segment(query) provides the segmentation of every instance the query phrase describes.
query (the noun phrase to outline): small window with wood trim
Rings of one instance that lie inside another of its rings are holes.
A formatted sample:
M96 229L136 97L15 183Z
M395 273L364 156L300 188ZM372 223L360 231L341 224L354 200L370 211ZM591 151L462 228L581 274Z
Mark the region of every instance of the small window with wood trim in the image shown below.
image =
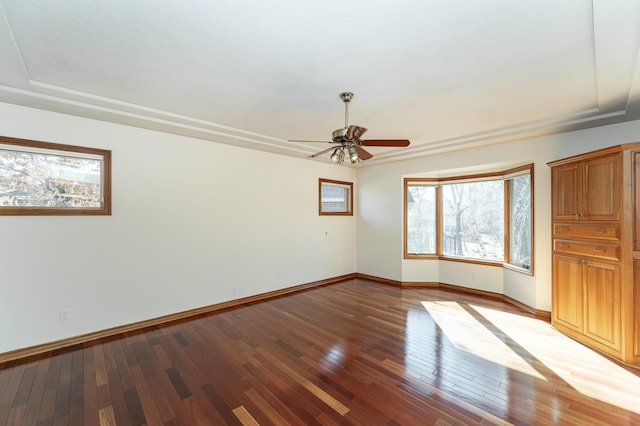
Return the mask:
M0 137L0 215L111 215L111 151L99 149L12 138Z
M319 215L353 215L353 183L320 178L319 181Z

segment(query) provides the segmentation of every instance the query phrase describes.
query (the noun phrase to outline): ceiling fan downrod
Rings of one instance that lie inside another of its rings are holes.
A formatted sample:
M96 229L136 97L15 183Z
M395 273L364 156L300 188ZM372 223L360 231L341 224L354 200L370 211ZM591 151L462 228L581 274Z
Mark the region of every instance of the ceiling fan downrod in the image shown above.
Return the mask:
M349 116L348 113L348 109L350 101L353 99L353 93L349 92L344 92L340 94L340 98L341 98L345 105L345 123L344 127L345 129L349 127L348 120Z

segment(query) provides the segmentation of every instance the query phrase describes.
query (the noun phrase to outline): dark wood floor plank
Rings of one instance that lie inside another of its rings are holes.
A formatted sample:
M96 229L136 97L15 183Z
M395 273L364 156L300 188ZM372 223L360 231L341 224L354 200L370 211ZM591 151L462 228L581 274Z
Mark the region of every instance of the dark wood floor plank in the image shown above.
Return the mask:
M319 424L314 417L315 406L311 404L301 404L298 395L299 395L298 388L284 382L276 375L268 367L261 363L260 367L256 367L251 364L244 364L247 371L261 383L263 388L277 400L279 405L286 407L286 411L281 411L281 413L291 412L295 419L289 423L293 424L314 425Z
M46 358L35 364L37 368L34 380L25 409L25 412L22 425L32 425L37 423L39 411L43 401L44 395L44 391L50 358Z
M2 401L3 395L6 389L7 389L7 385L15 369L11 368L10 369L8 364L4 369L0 369L0 401Z
M55 404L57 393L57 388L45 389L40 407L38 417L38 424L51 424L53 423L55 408Z
M96 353L94 350L98 345L90 346L83 349L84 356L83 375L83 392L80 399L80 403L82 403L84 417L81 423L85 426L99 426L99 412L97 387L97 382Z
M154 399L162 406L158 406L159 411L166 424L167 423L183 424L185 425L196 422L191 418L189 406L184 404L186 399L182 399L176 391L173 384L166 373L166 369L160 360L151 361L155 372L153 376L144 378L150 383L150 389L154 395Z
M22 405L12 406L10 412L7 422L8 425L19 425L23 424L26 410L26 404L20 404Z
M72 359L71 374L69 398L69 422L72 424L84 423L85 392L84 391L84 369L85 365L84 354L84 349L80 349L72 352Z
M130 426L131 422L129 415L125 397L125 391L122 386L120 375L117 369L112 369L108 371L109 389L109 393L111 397L111 404L107 406L105 412L110 418L112 415L118 425L125 425Z
M31 365L25 369L16 393L13 400L12 405L14 407L25 404L28 400L32 390L33 383L35 378L37 367L36 365Z
M191 392L185 383L182 377L175 367L172 367L165 370L172 384L174 389L180 398L184 399L192 395Z
M143 405L143 409L150 404L149 410L157 409L158 414L163 423L166 423L176 419L174 400L169 396L174 394L172 389L167 389L163 380L169 381L161 365L159 359L151 362L152 369L158 373L163 378L159 378L156 373L153 374L143 373L143 377L140 382L136 381ZM150 421L156 417L152 414L148 414L145 409L145 416ZM135 377L137 376L135 367L131 369ZM148 397L146 390L149 392ZM146 389L141 388L146 387Z
M10 367L6 373L4 373L7 377L4 381L4 388L0 389L1 393L0 402L0 424L6 424L8 420L13 404L13 401L18 391L25 370L25 366L17 366L13 367Z
M59 375L55 386L57 390L55 403L53 425L66 424L69 422L70 400L71 390L73 352L66 352L61 354Z
M640 371L617 364L553 330L549 324L501 301L443 289L403 289L355 279L165 325L127 333L32 359L0 365L0 426L76 424L95 425L289 424L294 425L395 425L516 424L640 425Z
M156 401L149 387L149 383L146 379L139 365L135 365L130 368L130 370L135 387L137 391L141 408L144 414L145 421L149 424L162 424L163 421L157 406ZM163 401L159 400L158 403L163 404Z

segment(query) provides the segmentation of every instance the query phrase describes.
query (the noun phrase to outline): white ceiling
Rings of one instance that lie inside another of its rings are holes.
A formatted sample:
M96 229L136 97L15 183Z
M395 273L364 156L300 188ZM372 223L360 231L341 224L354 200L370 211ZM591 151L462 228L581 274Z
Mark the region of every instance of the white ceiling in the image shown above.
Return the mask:
M401 0L393 2L381 0L91 0L0 0L0 101L197 137L208 140L301 157L305 157L330 145L288 142L292 139L330 140L331 132L344 124L343 106L338 95L345 90L356 93L350 108L350 123L369 128L365 138L410 138L409 148L370 148L375 157L366 165L526 137L640 118L640 70L637 62L640 43L640 0Z

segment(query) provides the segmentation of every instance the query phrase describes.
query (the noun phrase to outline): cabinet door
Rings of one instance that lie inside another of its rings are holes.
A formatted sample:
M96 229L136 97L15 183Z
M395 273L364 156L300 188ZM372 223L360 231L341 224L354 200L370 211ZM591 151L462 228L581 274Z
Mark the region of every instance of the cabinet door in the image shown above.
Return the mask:
M581 218L584 220L620 220L621 188L622 184L621 169L621 158L619 154L615 154L586 161L584 163L583 183L584 195L582 206Z
M584 319L583 312L583 266L582 261L578 258L560 255L553 255L553 284L552 301L553 321L579 332L582 332Z
M554 220L576 220L582 211L582 201L581 168L579 163L573 163L555 167L552 170L552 214Z
M593 339L616 350L620 350L621 336L621 290L620 269L618 265L603 263L595 261L587 261L584 265L585 296L584 301L584 334Z
M636 251L640 251L640 181L640 152L634 152L632 157L633 159L632 165L633 175L633 189L634 209L635 213L634 218L635 223L634 230L634 236L633 249Z
M640 365L640 259L634 259L634 275L633 279L634 283L634 299L633 303L634 323L633 331L634 337L634 350L633 352L636 364Z

